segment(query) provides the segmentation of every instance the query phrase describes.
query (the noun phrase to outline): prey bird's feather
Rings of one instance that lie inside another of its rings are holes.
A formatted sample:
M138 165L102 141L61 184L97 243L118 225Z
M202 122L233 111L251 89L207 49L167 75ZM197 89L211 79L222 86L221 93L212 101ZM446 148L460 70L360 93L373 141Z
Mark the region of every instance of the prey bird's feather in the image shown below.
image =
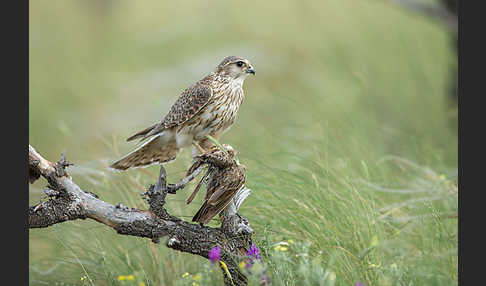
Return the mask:
M206 224L226 207L231 201L236 194L244 185L246 177L246 169L244 165L238 163L236 159L236 153L230 145L222 144L225 148L222 150L214 147L208 152L197 157L194 165L199 166L206 163L209 166L208 171L209 176L207 181L205 198L203 204L193 218L192 221ZM199 183L206 179L204 176ZM189 197L192 200L194 193Z

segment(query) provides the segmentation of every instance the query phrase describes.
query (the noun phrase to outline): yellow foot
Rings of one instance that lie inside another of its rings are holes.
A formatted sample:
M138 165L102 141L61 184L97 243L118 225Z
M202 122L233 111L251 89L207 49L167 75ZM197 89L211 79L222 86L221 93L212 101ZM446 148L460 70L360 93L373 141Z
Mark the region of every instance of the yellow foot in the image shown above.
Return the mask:
M199 151L202 155L203 154L207 152L207 151L202 148L197 142L193 142L193 145L196 146L196 147Z

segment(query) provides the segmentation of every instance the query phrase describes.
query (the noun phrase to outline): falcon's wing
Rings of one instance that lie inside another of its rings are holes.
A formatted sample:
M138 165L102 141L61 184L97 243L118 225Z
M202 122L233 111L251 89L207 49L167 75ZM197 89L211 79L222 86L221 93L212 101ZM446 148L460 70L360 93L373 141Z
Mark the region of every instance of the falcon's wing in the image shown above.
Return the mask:
M181 95L173 105L168 113L161 122L135 134L126 140L129 141L139 138L143 140L151 136L159 133L165 129L180 125L190 119L200 111L209 101L213 93L211 87L205 84L198 83L183 91Z

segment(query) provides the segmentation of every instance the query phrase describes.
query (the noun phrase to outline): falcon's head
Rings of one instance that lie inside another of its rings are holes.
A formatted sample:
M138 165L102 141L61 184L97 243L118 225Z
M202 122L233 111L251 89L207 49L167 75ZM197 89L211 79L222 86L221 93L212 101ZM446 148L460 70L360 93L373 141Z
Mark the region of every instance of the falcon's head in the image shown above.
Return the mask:
M216 73L226 76L228 76L234 79L238 79L239 78L244 79L250 74L255 74L255 70L251 64L248 60L240 57L234 56L227 57L217 66Z

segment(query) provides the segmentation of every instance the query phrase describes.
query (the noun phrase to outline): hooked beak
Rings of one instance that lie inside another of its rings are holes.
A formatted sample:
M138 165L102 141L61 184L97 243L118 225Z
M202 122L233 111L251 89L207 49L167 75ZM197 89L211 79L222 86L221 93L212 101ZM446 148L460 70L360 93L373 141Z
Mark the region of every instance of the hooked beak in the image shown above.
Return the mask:
M250 73L255 75L255 69L254 71L253 67L251 67L245 72Z

